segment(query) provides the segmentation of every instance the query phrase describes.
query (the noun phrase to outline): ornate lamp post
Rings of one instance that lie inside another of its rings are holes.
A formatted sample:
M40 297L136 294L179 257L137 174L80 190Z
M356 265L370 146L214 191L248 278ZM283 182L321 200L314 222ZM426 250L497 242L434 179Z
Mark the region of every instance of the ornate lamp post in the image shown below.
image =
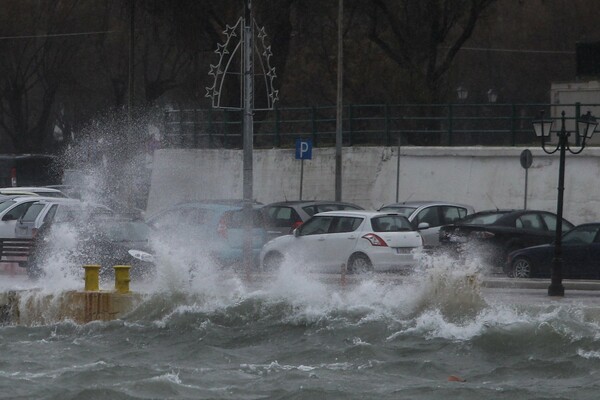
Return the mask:
M565 160L566 150L575 155L581 153L585 147L586 141L591 138L598 124L589 111L578 119L577 124L577 131L573 132L582 140L579 149L571 149L568 138L572 134L565 127L565 112L561 112L561 126L560 130L556 132L558 138L558 142L554 149L550 150L546 149L546 140L551 134L553 119L543 119L543 110L539 120L533 121L533 125L536 136L541 138L542 148L547 154L552 154L560 150L557 207L557 223L555 237L554 255L551 267L551 283L548 289L548 296L564 296L564 287L562 284L562 225L564 182Z

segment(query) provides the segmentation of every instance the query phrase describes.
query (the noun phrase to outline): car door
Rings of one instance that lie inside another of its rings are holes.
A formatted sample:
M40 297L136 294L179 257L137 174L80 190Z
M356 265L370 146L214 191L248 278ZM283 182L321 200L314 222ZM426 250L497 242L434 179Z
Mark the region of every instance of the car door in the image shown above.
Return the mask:
M21 218L32 204L38 200L26 201L28 202L17 203L11 207L5 210L2 216L0 223L0 238L15 238L15 230L16 224L18 219Z
M437 224L433 227L430 223L430 228L419 230L426 246L439 246L439 231L442 225L450 225L467 216L468 211L465 207L451 206L435 206L430 208L437 209L439 220L435 222L435 216L428 218L431 222Z
M512 237L508 240L507 245L508 248L521 248L550 243L554 237L554 231L550 231L539 213L535 212L532 212L523 214L516 218L515 223L515 227L516 229Z
M587 225L587 224L575 228L563 235L562 242L562 257L563 263L562 274L564 278L581 279L596 279L600 278L599 271L600 273L600 244L597 240L599 236L600 225Z
M301 265L317 271L322 271L328 257L326 247L328 243L327 239L329 234L330 227L334 218L333 216L314 216L298 228L298 234L295 240L291 241L289 251L292 258L296 261L301 263Z
M323 259L322 266L324 271L329 272L340 272L342 264L346 263L356 246L359 237L357 230L363 221L362 217L339 216L335 216L332 221L327 235L324 235L323 246Z
M268 207L264 210L266 227L269 240L278 236L290 234L293 229L302 223L302 219L292 207L286 206L281 206L272 206Z
M441 213L441 206L428 206L418 211L413 221L413 225L417 228L422 237L425 246L435 246L439 245L439 229L442 224ZM430 227L423 229L418 229L418 224L427 223Z
M15 227L15 238L33 238L33 229L35 226L35 222L39 215L44 212L44 210L48 208L52 205L48 203L33 203L28 209L22 217L17 220Z

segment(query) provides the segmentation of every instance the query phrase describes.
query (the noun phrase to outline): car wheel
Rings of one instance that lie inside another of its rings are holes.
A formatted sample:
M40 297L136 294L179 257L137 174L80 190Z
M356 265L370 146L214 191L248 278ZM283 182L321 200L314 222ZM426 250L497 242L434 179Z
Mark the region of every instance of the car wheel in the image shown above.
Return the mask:
M371 272L373 271L373 266L371 260L364 254L359 253L352 255L348 263L348 267L347 269L348 273L355 274Z
M263 261L263 270L266 271L275 271L279 270L279 269L283 263L284 257L281 253L277 252L269 252L265 257Z
M532 268L532 264L530 260L524 257L517 257L512 264L512 277L517 278L527 278L531 277Z

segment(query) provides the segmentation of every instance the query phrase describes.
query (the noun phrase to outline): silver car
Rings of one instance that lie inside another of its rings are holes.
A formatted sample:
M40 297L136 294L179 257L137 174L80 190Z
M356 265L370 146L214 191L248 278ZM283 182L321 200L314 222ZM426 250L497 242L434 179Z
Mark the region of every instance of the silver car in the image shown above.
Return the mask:
M469 205L440 201L408 201L406 202L389 204L380 208L380 211L396 212L407 217L414 227L419 230L424 242L424 246L431 247L439 245L439 230L442 225L447 225L474 213L474 208Z

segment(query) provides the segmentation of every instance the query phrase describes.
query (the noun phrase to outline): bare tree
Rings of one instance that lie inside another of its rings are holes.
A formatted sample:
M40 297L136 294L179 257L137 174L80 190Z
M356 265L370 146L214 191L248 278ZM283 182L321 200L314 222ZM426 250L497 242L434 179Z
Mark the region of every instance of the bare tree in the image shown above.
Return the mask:
M471 36L481 15L496 0L422 0L418 1L404 0L369 0L368 3L358 2L356 7L365 7L365 14L369 20L367 37L380 48L386 56L400 67L411 79L413 86L409 92L414 94L412 101L438 102L444 99L445 94L442 88L442 83L451 65L459 50Z
M71 37L54 36L64 25L65 20L72 17L78 0L62 2L31 2L13 1L3 4L7 16L21 15L21 19L3 21L10 32L23 32L21 36L17 35L0 43L0 50L3 55L0 59L1 90L0 95L0 127L2 131L5 148L17 152L30 152L43 151L51 140L53 107L61 83L67 78L69 67L77 52L79 42Z

